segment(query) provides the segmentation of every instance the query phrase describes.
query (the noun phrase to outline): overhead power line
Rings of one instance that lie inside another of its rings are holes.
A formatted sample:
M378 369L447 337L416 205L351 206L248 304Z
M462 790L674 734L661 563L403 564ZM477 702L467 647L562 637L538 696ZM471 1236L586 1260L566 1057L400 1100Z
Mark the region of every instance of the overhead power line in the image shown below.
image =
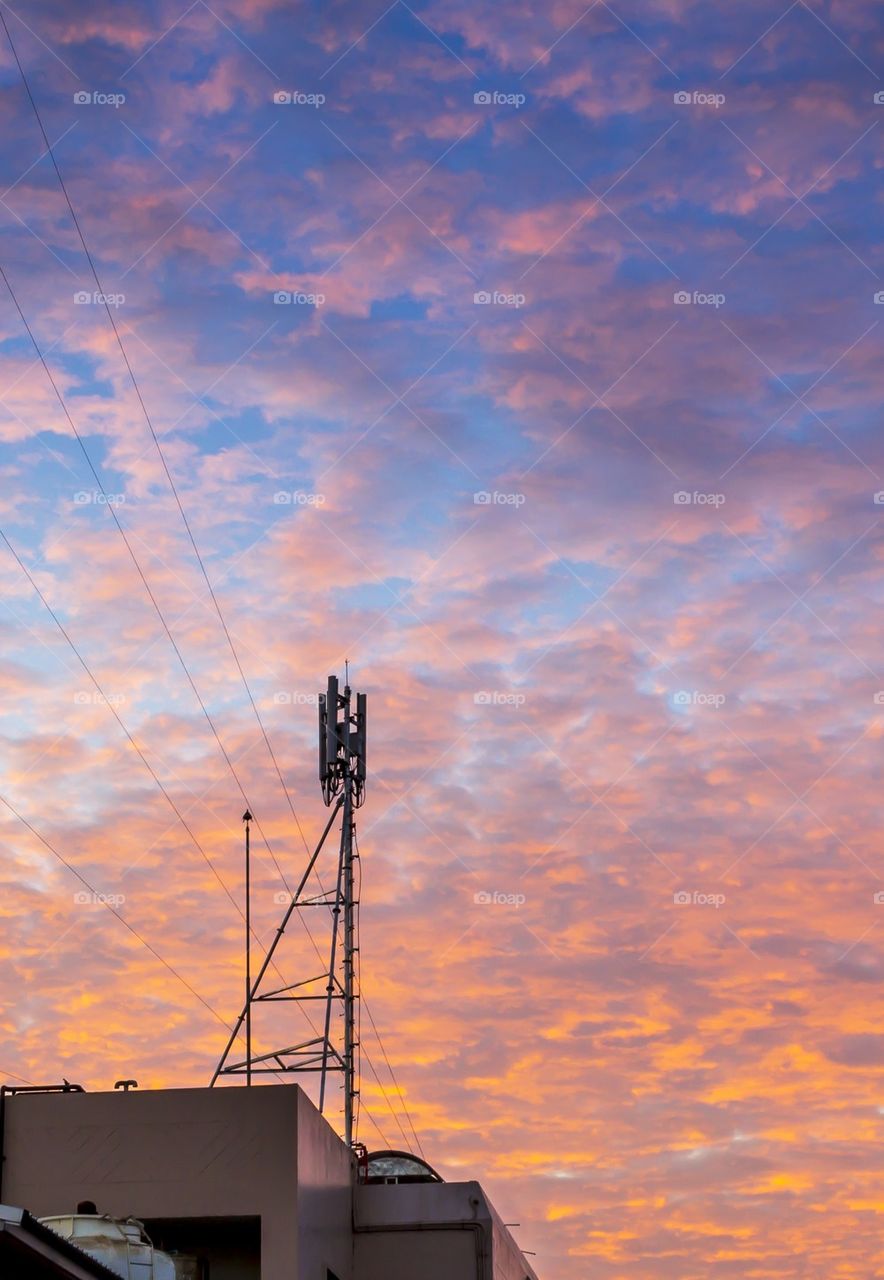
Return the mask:
M165 786L106 693L81 652L1 527L0 537L6 546L95 688L102 702L107 705L131 745L144 764L151 776L241 918L245 919L242 910ZM94 887L36 831L3 796L0 801L94 894ZM383 1097L408 1146L410 1141L366 1050L363 1055L381 1091ZM125 919L121 914L102 898L102 902L180 980L186 982ZM401 1099L402 1095L369 1010L367 1010L395 1085ZM216 1017L220 1017L193 988L188 987ZM313 1032L319 1030L306 1010L302 1010ZM266 948L253 929L252 934L260 949L266 954ZM273 966L282 981L287 981L274 961ZM414 1133L413 1123L402 1099L403 1108ZM309 936L315 947L315 939L304 921ZM365 1111L377 1129L377 1125L366 1106ZM220 1019L230 1031L230 1025Z
M361 985L361 950L357 958L360 1021L357 1039L360 1046L360 1051L368 1063L406 1142L406 1146L410 1146L410 1141L401 1124L371 1063L366 1050L362 1047L361 1014L363 1006L391 1077L419 1153L425 1159L424 1151L402 1091L400 1087ZM359 880L357 894L357 934L360 928L362 888L362 861L361 856L357 860ZM358 838L356 839L356 849L359 854Z
M142 749L131 733L114 705L113 699L109 699L85 659L31 573L11 543L5 532L0 527L0 537L70 648L98 693L103 704L107 706L181 824L236 910L242 915L241 908L171 795Z
M183 506L112 312L106 300L104 306L147 424L234 659L304 847L310 850L280 768L210 581ZM255 811L178 645L113 504L105 502L108 509L189 684L248 809ZM0 18L29 100L100 296L105 297L103 287L39 112L2 9ZM8 275L0 265L0 274L92 475L102 494L107 496L104 484L69 410L34 332L29 324ZM290 892L290 886L259 820L255 818L256 827L286 890ZM304 926L316 953L321 954L305 920Z
M284 795L305 849L310 849L43 123L41 115L16 48L3 11L0 9L0 19L46 148L190 544ZM249 810L254 809L112 503L106 504L234 780ZM99 489L107 497L104 486L3 267L0 273ZM141 750L110 703L112 712L241 915L242 912ZM101 692L99 684L4 534L0 534L53 617L95 686ZM368 1006L365 1007L416 1143L420 1144L410 1113ZM376 1079L386 1102L408 1145L410 1142L366 1051L363 1053ZM288 891L288 881L257 818L256 825L277 871ZM302 921L315 950L320 951L306 921ZM379 1128L367 1108L366 1113L376 1128ZM120 915L126 927L135 932Z
M247 807L252 807L232 760L223 743L216 725L188 667L187 663L132 545L131 541L117 513L114 502L106 501L104 505L110 514L180 665ZM84 457L95 482L103 496L107 499L107 490L78 429L34 332L28 321L9 277L1 264L0 275L49 381L53 391ZM256 824L273 862L288 890L287 881L260 823L256 819Z
M100 894L85 876L56 849L9 800L0 793L0 801L35 837L93 896L95 900L105 906L136 939L193 995L220 1024L231 1030L229 1025L220 1013L188 982L186 978L157 951L131 923L107 900L105 895Z
M202 557L181 499L124 344L66 185L8 26L4 12L0 8L0 18L24 87L86 258L147 426L218 618L289 807L306 851L309 847L268 735ZM256 825L266 843L260 824ZM253 811L247 800L247 807Z

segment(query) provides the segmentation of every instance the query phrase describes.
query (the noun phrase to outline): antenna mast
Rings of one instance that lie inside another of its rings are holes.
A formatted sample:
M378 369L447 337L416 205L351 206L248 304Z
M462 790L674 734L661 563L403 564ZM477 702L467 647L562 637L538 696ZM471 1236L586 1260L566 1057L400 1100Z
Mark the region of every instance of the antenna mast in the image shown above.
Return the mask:
M352 694L348 683L341 693L337 677L330 675L326 694L319 696L319 776L325 805L331 808L330 816L253 982L247 969L245 1002L210 1083L214 1085L220 1076L245 1075L248 1084L253 1075L304 1072L319 1073L319 1111L324 1112L329 1072L340 1072L343 1077L346 1143L354 1142L354 1104L358 1094L358 1048L356 1008L358 997L355 980L358 949L354 865L358 857L355 847L355 810L364 803L366 775L366 694ZM332 920L328 967L322 974L279 988L264 990L264 979L294 912L317 906L330 908ZM253 1013L265 1002L292 1001L304 1005L324 1001L322 1029L315 1038L266 1053L253 1053L251 1035ZM331 831L340 818L340 832L335 887L317 896L305 894L305 887ZM246 1058L231 1062L231 1050L246 1025ZM340 1034L332 1021L336 1005L343 1016L343 1030Z

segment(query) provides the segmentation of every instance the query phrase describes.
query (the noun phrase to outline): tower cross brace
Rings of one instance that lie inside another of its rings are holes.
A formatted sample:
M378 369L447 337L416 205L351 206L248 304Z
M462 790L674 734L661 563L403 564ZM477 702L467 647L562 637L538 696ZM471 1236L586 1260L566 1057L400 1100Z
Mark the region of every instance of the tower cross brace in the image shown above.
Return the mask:
M359 857L355 839L355 810L364 803L366 775L366 695L358 692L354 698L348 683L341 692L337 677L330 676L326 694L319 696L319 776L324 802L332 810L254 979L251 975L250 912L247 887L246 920L246 998L212 1078L212 1086L223 1076L245 1076L247 1086L255 1075L272 1074L319 1073L319 1112L325 1110L329 1072L338 1072L343 1076L345 1142L354 1142L354 1113L359 1091L356 959L358 954L357 913L354 866ZM323 973L269 990L265 978L294 913L318 906L330 908L331 920L328 967ZM322 1026L314 1037L267 1052L255 1053L252 1040L252 1024L262 1004L285 1001L296 1003L306 1010L309 1003L324 1003ZM340 821L335 888L317 896L306 894L306 886L332 831ZM243 815L246 826L246 882L249 886L250 812ZM244 1033L247 1053L242 1060L234 1060L233 1046ZM333 1015L337 1007L343 1014L343 1032L336 1031Z

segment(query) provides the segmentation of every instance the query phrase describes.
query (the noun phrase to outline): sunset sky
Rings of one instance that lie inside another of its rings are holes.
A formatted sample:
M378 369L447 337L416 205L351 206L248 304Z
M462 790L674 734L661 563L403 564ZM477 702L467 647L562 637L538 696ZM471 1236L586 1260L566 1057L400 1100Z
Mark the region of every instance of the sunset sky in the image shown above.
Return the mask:
M315 696L349 659L354 686L369 693L369 796L360 816L363 989L427 1159L447 1178L479 1177L544 1280L869 1280L882 1274L884 870L880 847L884 657L881 652L884 467L881 404L884 21L874 0L594 0L353 0L33 1L1 7L40 119L0 27L0 263L18 303L0 280L0 1071L7 1082L75 1080L95 1090L132 1075L145 1087L207 1084L242 999L243 790L268 843L255 834L254 917L266 943L326 817L315 772ZM374 1148L414 1141L374 1031L365 1018L361 1139ZM288 982L317 966L308 937L293 931L279 957ZM42 136L42 120L123 345L119 347ZM254 1028L265 1050L304 1031L279 1016ZM257 720L261 719L289 791L290 808Z

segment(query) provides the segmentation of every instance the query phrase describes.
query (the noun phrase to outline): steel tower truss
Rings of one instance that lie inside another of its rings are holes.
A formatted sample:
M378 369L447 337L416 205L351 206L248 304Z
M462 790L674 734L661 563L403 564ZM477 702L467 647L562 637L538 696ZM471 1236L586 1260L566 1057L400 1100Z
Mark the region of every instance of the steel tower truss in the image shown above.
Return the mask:
M249 909L247 888L246 959L246 999L211 1081L212 1086L221 1076L245 1076L248 1085L257 1074L319 1073L319 1112L326 1107L329 1072L339 1072L343 1078L346 1143L352 1143L355 1102L358 1095L358 1054L356 964L358 948L354 865L359 856L355 846L355 811L364 802L366 775L366 694L355 694L355 710L349 684L340 692L337 677L329 677L327 693L319 697L319 775L324 802L332 811L254 980L250 976ZM294 913L318 907L330 909L331 927L328 967L323 973L282 987L270 987L265 978ZM252 1047L252 1021L264 1003L285 1001L322 1008L322 1028L317 1036L267 1053L255 1054ZM305 888L334 827L340 824L335 885L325 893L308 895ZM247 1055L240 1061L232 1060L233 1045L244 1031ZM249 825L252 815L245 813L247 885L249 877ZM343 1014L342 1030L336 1025L335 1012Z

